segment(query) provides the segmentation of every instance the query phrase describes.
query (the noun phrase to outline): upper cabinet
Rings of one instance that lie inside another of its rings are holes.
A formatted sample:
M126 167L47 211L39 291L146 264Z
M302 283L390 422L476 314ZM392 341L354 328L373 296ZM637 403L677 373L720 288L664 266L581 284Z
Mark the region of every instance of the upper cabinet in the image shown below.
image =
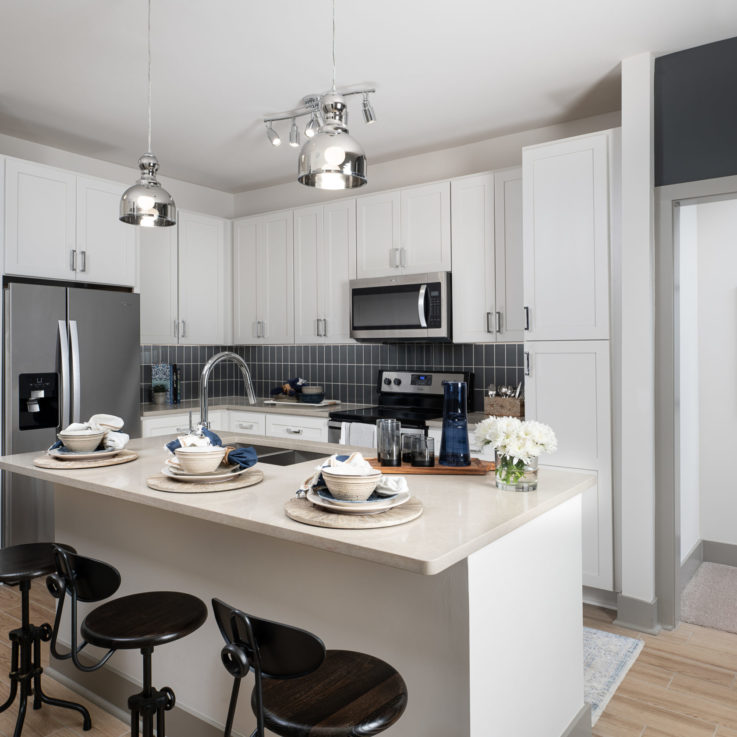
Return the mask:
M520 341L523 335L521 209L521 170L516 168L454 179L451 183L453 334L454 342L471 342Z
M566 340L607 339L609 335L609 267L611 179L615 135L612 130L523 149L523 203L524 304L527 312L527 340Z
M336 202L323 206L307 207L294 210L294 293L295 339L297 343L329 343L350 342L350 307L349 280L356 278L356 200L350 199Z
M357 199L357 274L359 278L391 275L397 273L417 273L435 271L449 271L451 267L450 182L445 181L361 197Z
M177 227L162 227L142 228L139 235L140 251L140 272L139 276L140 296L140 339L142 344L169 344L178 342L179 327L178 306L178 248Z
M70 172L18 159L7 158L5 172L5 246L4 269L7 274L44 278L75 280L133 287L136 282L136 229L119 221L119 202L125 186L115 182L78 176Z
M244 218L233 221L234 264L233 273L234 283L234 338L236 343L266 343L277 344L294 342L293 241L293 215L291 210Z

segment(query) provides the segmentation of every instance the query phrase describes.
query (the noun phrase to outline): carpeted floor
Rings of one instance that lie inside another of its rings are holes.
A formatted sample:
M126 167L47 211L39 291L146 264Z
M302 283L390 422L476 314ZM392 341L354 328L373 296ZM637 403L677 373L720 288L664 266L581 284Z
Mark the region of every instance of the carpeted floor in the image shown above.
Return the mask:
M725 565L705 562L700 565L697 571L684 589L681 599L681 620L689 623L730 632L737 633L737 568Z
M644 641L599 630L584 627L584 701L592 706L592 727L596 723L628 671L637 658L644 645Z

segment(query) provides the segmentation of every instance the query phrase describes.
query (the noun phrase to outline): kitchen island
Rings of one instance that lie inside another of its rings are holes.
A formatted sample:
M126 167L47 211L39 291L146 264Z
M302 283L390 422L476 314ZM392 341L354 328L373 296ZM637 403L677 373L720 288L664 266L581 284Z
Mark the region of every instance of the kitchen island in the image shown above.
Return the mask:
M581 493L595 482L590 474L542 469L539 492L525 493L497 491L490 476L409 476L410 490L424 503L424 515L403 526L369 530L336 530L303 525L286 517L282 507L315 465L314 461L282 467L259 463L265 481L255 486L231 492L180 494L152 491L145 479L159 471L165 457L162 438L132 441L129 447L141 455L134 463L95 469L54 471L33 467L34 453L0 458L0 468L55 484L57 540L72 544L83 554L106 560L120 569L123 581L119 594L156 589L182 590L209 600L213 595L256 615L298 625L319 634L329 648L357 649L387 660L401 672L409 688L409 704L403 718L385 734L397 737L556 737L587 734L587 709L583 703L581 591ZM212 618L194 634L155 653L154 683L175 688L179 721L171 720L171 734L217 735L225 718L230 681L218 658L223 643ZM89 676L53 660L52 670L122 707L141 675L138 653L118 652L102 672ZM248 442L332 453L346 449L340 446L250 436ZM236 732L249 735L253 721L245 689L236 720Z

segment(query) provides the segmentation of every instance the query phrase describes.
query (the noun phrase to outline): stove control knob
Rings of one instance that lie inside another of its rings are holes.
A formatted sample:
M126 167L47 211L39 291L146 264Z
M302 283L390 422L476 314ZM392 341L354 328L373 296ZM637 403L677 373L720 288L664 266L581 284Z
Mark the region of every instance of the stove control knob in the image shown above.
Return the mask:
M393 382L394 384L394 385L398 386L401 385L402 382L400 378L395 378Z
M387 378L384 378L383 383L386 385L390 385L391 383L391 379Z

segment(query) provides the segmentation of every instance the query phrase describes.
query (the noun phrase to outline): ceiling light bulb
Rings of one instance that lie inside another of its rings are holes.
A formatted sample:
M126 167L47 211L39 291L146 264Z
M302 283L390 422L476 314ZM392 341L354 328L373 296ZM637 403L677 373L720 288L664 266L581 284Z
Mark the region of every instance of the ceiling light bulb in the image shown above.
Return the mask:
M273 128L271 123L268 123L267 128L267 135L269 139L273 146L277 147L281 144L281 140L277 132Z
M292 147L299 147L300 143L300 139L299 132L295 119L292 119L292 124L290 129L289 140L289 145Z
M370 124L375 122L376 118L374 110L372 105L369 100L368 93L364 93L362 107L364 120L366 124Z

